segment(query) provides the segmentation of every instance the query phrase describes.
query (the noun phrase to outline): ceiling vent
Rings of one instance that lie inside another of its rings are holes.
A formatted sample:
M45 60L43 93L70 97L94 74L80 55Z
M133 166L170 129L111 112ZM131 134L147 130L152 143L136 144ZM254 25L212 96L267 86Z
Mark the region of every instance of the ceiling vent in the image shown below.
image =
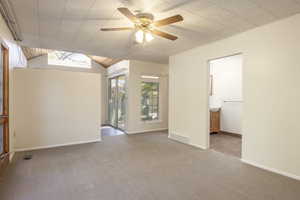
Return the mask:
M19 26L18 25L14 11L10 2L8 1L10 0L0 0L0 12L4 19L7 25L13 36L14 40L18 41L22 41L22 38Z

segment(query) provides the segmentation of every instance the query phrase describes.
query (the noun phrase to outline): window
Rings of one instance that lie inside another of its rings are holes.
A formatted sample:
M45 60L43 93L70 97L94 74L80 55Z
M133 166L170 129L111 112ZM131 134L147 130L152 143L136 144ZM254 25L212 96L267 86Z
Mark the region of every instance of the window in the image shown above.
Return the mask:
M141 102L141 117L142 121L157 120L159 116L159 83L157 82L149 82L143 81L142 83L142 87L141 91L142 95Z
M77 53L68 52L64 51L53 51L49 53L48 54L48 65L56 65L72 67L89 68L91 68L91 59L87 56L83 54Z

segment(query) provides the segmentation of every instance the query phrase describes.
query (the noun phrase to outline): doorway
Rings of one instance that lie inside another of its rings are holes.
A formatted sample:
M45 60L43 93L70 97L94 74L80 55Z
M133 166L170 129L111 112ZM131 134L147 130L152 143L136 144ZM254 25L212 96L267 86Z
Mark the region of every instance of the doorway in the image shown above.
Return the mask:
M119 75L121 76L114 77L109 79L109 124L115 128L122 129L120 130L125 130L126 122L126 76L124 75Z
M238 54L230 56L214 59L209 61L209 82L210 86L209 90L209 111L210 117L209 124L210 122L209 140L210 148L216 151L229 155L241 158L242 132L242 110L243 106L242 83L242 65L243 59L242 54Z
M8 164L9 158L9 53L8 48L7 48L2 45L1 44L0 53L0 173L4 167Z

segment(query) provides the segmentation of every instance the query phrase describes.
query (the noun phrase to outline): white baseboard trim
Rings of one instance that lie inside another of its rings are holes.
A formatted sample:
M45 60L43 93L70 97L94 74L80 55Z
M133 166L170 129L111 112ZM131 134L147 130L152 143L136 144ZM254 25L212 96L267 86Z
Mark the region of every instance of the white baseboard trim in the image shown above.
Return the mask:
M169 133L168 138L184 144L190 145L195 147L198 148L205 150L209 148L203 146L192 143L191 143L189 138L188 137L179 135L180 134Z
M15 154L15 152L11 152L9 156L9 161L11 162L12 161Z
M67 146L82 144L91 143L99 142L101 141L100 137L99 139L93 140L83 141L67 143L54 145L39 146L35 147L25 148L21 148L15 149L15 152L29 151L43 149L53 148Z
M153 129L138 131L126 131L127 134L134 134L145 133L150 132L165 131L169 129L167 128L161 128L159 129Z
M201 145L190 143L189 142L190 145L204 150L210 149L207 147L205 147Z
M190 144L190 139L188 137L179 135L180 134L170 133L169 132L168 138L169 138L178 142L186 144Z
M263 169L277 174L285 176L290 178L295 179L300 181L300 176L293 174L289 173L279 170L272 168L259 164L258 163L243 159L241 159L241 161L247 164Z

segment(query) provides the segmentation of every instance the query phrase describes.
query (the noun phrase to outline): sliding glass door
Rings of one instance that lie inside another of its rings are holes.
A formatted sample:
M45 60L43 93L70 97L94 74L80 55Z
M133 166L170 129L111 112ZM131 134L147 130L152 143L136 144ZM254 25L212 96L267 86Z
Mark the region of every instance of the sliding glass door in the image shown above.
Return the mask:
M125 129L126 111L126 79L125 75L122 75L117 77L111 78L109 80L109 119L110 125L123 130Z
M109 84L110 82L109 97L109 121L110 125L114 126L115 128L117 125L117 92L117 79L115 78L111 78Z
M117 127L123 130L125 129L125 125L126 109L126 77L124 76L119 76L117 80L118 84L118 100L117 111L118 109L117 116Z

